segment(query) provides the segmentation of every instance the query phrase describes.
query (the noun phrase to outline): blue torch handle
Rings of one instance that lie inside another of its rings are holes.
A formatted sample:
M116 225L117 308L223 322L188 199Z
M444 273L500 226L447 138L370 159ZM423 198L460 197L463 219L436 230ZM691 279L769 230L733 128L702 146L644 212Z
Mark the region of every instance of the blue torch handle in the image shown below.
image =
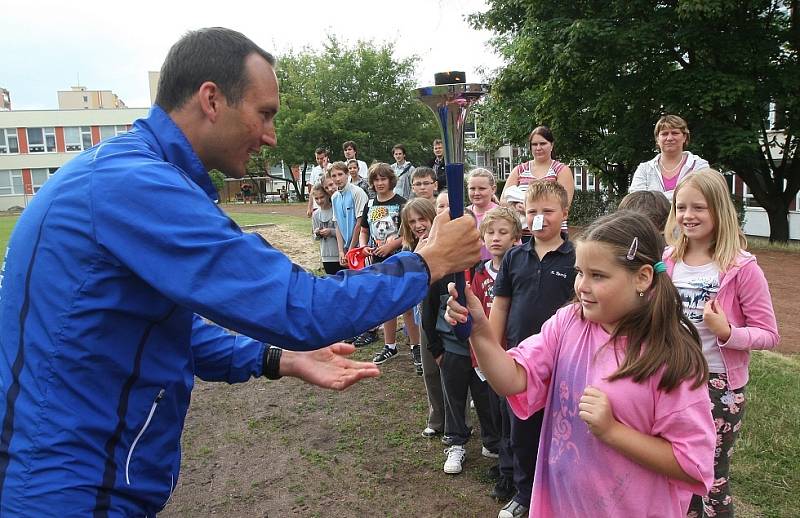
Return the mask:
M464 163L447 163L446 169L449 203L449 213L452 220L462 216L464 212ZM455 273L455 282L457 293L457 301L462 305L466 307L466 297L465 293L466 285L464 271ZM470 336L472 325L472 320L470 315L466 323L457 323L454 328L454 333L459 340L466 341Z

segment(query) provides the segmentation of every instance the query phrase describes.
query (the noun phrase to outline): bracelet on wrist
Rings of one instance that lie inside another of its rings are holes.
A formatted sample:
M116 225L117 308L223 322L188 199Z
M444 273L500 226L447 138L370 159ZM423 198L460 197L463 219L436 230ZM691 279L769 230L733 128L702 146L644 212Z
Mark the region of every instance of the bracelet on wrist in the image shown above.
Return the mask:
M267 379L276 380L281 378L280 371L280 362L283 349L275 346L268 345L264 353L262 368L262 373Z

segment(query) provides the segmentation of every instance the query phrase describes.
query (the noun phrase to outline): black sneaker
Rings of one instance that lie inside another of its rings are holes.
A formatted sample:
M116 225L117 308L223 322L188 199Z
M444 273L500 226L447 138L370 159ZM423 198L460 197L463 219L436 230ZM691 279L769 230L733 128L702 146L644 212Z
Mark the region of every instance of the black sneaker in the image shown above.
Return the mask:
M377 340L377 333L371 330L363 333L354 339L352 343L357 347L363 347L369 345L373 343Z
M491 497L499 501L506 501L512 498L516 494L516 490L514 486L512 477L507 477L501 473L499 478L490 494Z
M444 445L449 446L453 444L453 438L447 435L443 435L441 439L441 441ZM469 435L471 436L473 432L473 428L471 426L467 428Z
M413 363L415 368L416 374L422 376L423 374L423 369L421 355L421 345L417 344L412 346L411 351L411 355Z
M372 361L377 365L381 364L392 358L398 354L398 350L396 348L391 350L388 346L384 346L382 350L374 356Z

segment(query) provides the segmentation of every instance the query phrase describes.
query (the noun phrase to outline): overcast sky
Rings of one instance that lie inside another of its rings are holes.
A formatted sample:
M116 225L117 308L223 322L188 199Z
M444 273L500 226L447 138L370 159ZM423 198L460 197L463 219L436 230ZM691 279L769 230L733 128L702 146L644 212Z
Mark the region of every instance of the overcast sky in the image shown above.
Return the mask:
M279 56L288 50L311 46L319 49L327 34L334 33L343 41L369 40L394 43L397 57L420 56L417 78L419 86L432 84L435 71L465 70L469 82L485 79L477 71L482 68L492 70L500 66L499 60L487 46L491 33L473 30L464 19L467 14L487 10L483 0L406 0L402 1L310 0L281 1L227 0L218 1L148 0L121 3L92 0L68 2L52 0L5 3L0 13L0 86L10 90L13 110L57 108L57 91L79 84L90 89L112 90L130 107L149 107L148 71L159 69L170 46L187 30L210 26L225 26L242 32L264 48Z

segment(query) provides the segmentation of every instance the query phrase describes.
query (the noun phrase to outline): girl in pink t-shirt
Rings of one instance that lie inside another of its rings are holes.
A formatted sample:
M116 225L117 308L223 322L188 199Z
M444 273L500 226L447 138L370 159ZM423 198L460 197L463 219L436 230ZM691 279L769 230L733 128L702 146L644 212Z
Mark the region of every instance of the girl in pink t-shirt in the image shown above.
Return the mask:
M475 217L477 226L479 227L486 213L499 205L493 201L496 190L496 182L493 173L483 168L476 168L469 173L467 180L467 186L468 196L471 203L467 208L471 210ZM488 260L492 257L485 245L481 246L481 260Z
M523 420L544 407L545 413L534 480L530 517L616 517L620 516L685 517L691 493L705 494L713 481L714 434L709 397L705 385L708 373L697 333L681 311L679 295L665 271L658 234L648 219L624 210L596 221L576 244L576 302L559 310L536 334L506 352L493 335L478 299L467 290L469 312L473 319L471 343L482 371L498 394L506 395L513 412ZM451 297L447 317L452 321L466 321L467 310Z

